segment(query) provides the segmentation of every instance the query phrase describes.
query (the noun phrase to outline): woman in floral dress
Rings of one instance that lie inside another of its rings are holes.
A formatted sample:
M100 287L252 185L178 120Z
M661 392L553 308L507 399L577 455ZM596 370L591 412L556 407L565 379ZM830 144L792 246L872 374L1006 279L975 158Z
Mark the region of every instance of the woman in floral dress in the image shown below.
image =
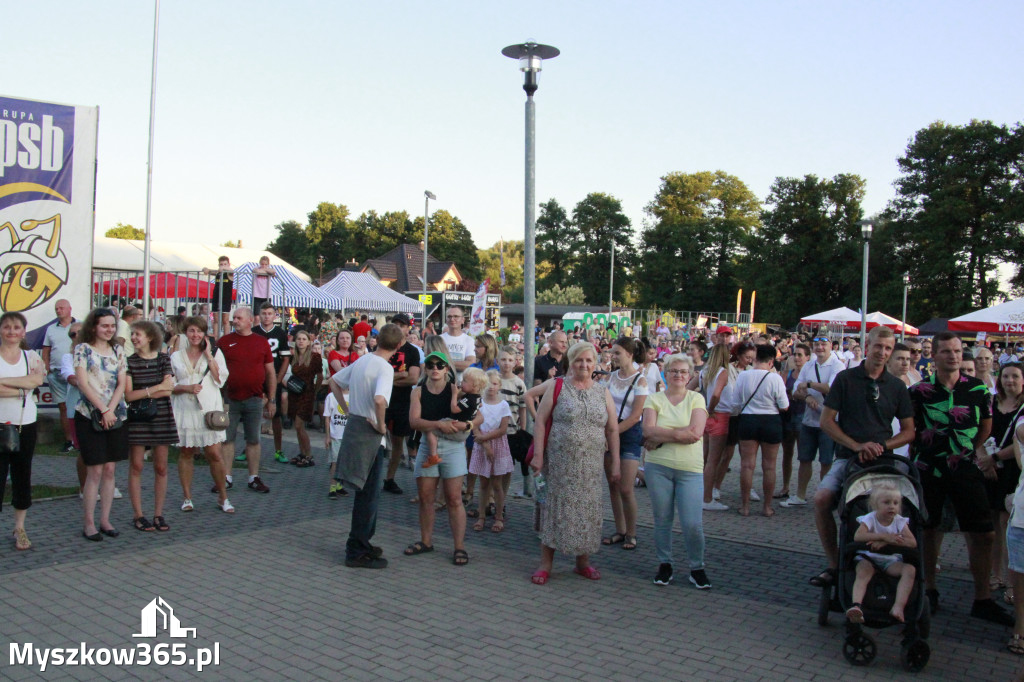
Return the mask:
M611 462L609 480L617 481L620 475L617 417L611 397L606 387L595 382L592 375L597 361L595 347L587 342L577 342L566 353L571 371L564 381L552 383L545 393L537 413L534 438L534 456L530 466L546 478L545 502L540 503L539 534L541 542L541 564L530 579L541 586L549 580L555 550L575 556L575 573L592 580L599 580L600 573L589 561L589 555L600 548L603 515L602 496L605 479L604 470L606 441ZM552 419L550 436L545 435L548 417ZM561 386L557 400L553 394Z

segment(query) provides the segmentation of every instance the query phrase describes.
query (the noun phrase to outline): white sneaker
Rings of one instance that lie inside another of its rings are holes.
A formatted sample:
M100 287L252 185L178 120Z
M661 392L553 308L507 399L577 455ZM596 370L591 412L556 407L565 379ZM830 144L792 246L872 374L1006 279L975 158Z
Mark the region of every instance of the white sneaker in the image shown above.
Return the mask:
M728 510L729 506L717 501L713 501L709 503L702 503L702 509L705 511L721 511Z
M750 494L750 501L761 501L761 498L759 494L753 489L751 489Z
M223 504L218 504L218 506L223 512L228 513L234 513L235 509L228 499L226 499Z
M122 499L123 495L117 487L115 487L113 495L113 499Z
M785 507L789 507L804 506L808 504L806 500L795 495L791 495L787 500L781 502L780 506Z
M712 498L716 501L721 499L721 491L717 488L713 488Z

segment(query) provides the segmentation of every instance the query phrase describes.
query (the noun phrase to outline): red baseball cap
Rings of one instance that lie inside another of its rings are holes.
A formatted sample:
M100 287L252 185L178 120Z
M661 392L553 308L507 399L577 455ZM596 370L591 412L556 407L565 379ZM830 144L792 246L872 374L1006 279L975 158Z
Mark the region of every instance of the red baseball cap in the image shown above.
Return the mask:
M724 325L720 325L716 330L716 334L732 334L733 330L728 326Z

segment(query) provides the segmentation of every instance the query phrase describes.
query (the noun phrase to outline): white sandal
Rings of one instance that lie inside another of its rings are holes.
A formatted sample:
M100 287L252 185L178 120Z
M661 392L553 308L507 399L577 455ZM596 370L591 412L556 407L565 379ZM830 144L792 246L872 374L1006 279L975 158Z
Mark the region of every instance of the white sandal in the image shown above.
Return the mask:
M194 506L190 498L186 498L183 502L181 506L181 511L186 512L190 512L194 510Z
M228 499L226 499L223 504L218 504L218 506L223 512L228 513L234 513L235 509Z

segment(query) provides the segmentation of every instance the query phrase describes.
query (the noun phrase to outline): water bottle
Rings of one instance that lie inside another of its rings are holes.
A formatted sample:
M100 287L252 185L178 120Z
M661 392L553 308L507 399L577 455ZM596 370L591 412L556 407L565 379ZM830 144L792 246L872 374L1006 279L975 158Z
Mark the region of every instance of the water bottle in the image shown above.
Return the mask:
M999 448L996 443L994 437L990 437L984 442L983 446L988 454L995 459L996 467L1000 469L1004 467L1004 461L995 458Z
M546 500L546 480L544 476L540 471L537 471L532 474L534 483L534 499L539 503L543 504Z

